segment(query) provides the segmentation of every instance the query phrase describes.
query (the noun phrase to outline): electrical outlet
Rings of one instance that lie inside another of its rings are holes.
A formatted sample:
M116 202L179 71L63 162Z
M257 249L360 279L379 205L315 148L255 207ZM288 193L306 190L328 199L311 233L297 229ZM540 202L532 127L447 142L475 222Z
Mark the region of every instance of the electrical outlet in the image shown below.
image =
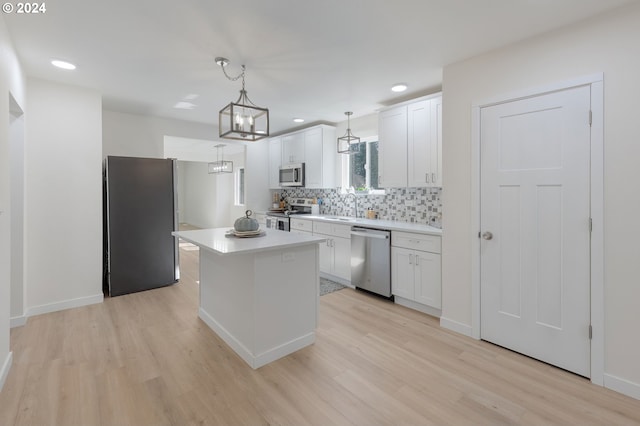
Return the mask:
M282 262L291 262L295 260L296 254L295 252L286 252L282 254Z

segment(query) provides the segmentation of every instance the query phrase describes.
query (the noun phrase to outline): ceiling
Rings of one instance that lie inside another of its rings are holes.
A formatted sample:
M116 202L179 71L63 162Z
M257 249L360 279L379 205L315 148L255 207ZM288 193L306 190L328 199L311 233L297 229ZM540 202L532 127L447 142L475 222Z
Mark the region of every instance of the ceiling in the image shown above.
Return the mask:
M345 120L344 111L354 111L354 117L369 114L387 104L440 90L443 66L588 17L634 0L321 0L207 0L108 0L59 0L46 3L46 13L37 15L2 14L27 76L95 89L102 93L104 107L110 110L172 118L217 125L217 113L222 107L238 97L241 83L228 81L213 60L217 55L230 59L228 73L238 75L241 63L246 65L246 88L252 101L270 109L271 133L276 134L302 125L291 122L294 117L305 118L304 126L318 122L340 122ZM49 64L52 58L64 59L78 65L75 71L58 70ZM403 94L391 93L390 86L399 82L408 83L409 89ZM188 110L172 108L176 103L187 100L197 106Z

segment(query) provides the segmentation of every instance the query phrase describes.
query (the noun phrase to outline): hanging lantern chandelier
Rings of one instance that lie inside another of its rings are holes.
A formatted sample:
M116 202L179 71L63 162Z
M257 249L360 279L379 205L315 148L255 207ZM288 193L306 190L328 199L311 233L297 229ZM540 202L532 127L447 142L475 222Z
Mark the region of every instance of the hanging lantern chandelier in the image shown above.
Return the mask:
M337 139L337 152L341 154L345 154L349 155L354 154L359 152L360 146L360 138L355 136L351 131L350 126L350 116L354 113L349 111L344 113L347 117L348 121L347 128L345 135Z
M224 161L223 150L225 144L219 144L215 145L216 151L216 161L208 163L208 174L233 173L233 161Z
M232 77L228 75L225 68L229 63L228 59L221 57L216 57L215 61L222 69L225 76L231 81L236 81L241 78L242 80L242 87L238 101L230 103L219 112L219 134L220 138L246 141L256 141L269 136L269 112L268 108L263 108L256 105L248 98L245 88L245 64L241 68L241 74L236 77Z

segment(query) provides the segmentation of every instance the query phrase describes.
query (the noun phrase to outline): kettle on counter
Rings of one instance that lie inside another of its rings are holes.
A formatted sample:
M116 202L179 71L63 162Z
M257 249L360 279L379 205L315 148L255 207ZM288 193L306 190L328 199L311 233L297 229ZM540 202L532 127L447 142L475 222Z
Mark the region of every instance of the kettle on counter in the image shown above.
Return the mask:
M234 229L238 232L257 231L259 227L259 223L256 219L249 217L253 214L251 210L246 210L245 215L247 217L241 217L235 220L234 225Z

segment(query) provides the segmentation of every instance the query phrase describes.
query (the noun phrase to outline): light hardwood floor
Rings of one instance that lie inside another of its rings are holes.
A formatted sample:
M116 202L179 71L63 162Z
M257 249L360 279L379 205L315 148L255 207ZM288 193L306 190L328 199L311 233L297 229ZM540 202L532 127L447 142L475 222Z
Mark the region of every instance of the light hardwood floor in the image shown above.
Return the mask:
M118 425L458 425L539 424L594 425L640 424L640 402L594 385L577 376L495 346L440 329L436 319L346 288L320 298L320 323L315 344L257 370L252 370L197 317L198 250L181 249L181 283L160 289L108 299L102 304L32 317L24 327L11 330L14 364L0 397L0 425Z

